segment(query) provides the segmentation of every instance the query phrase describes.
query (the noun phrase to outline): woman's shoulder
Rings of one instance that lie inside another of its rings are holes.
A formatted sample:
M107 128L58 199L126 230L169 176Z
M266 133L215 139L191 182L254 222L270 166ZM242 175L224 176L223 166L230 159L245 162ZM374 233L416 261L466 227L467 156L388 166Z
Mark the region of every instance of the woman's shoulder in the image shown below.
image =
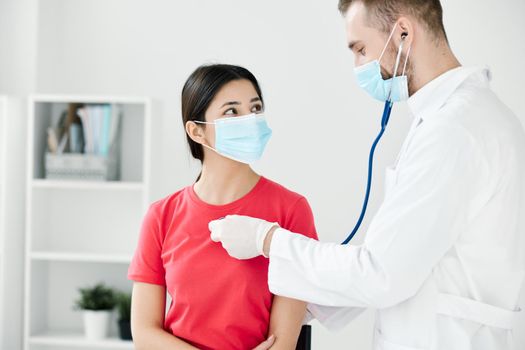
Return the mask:
M303 195L288 188L283 185L265 177L262 177L266 183L266 187L265 191L271 195L275 198L279 198L284 201L292 204L301 200L307 200Z
M178 205L188 196L188 192L191 188L191 186L187 186L177 191L169 194L161 198L154 201L150 204L149 210L155 212L159 214L164 213L167 211L171 211L175 210Z

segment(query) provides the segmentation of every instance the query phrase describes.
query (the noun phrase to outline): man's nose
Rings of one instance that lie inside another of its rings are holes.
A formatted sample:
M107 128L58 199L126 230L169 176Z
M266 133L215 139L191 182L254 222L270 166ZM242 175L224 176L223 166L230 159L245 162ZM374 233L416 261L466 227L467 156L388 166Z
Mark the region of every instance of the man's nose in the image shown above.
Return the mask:
M361 66L366 63L362 58L358 57L356 57L354 61L354 67L356 68Z

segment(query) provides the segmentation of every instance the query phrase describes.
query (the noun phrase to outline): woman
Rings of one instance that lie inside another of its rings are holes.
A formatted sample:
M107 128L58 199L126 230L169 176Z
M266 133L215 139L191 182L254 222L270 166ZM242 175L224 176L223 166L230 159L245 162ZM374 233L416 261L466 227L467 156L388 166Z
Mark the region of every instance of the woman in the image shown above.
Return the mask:
M208 222L231 214L251 215L274 222L294 232L303 232L310 237L317 238L311 210L305 198L255 173L249 164L260 158L271 134L263 115L264 105L260 87L255 77L243 67L227 65L200 66L187 80L182 93L182 116L192 156L202 162L202 171L196 183L152 204L144 218L138 246L127 275L133 282L132 328L136 349L254 349L272 334L273 349L295 349L306 307L304 302L271 295L267 283L268 260L263 257L242 261L230 258L220 245L211 241ZM165 317L166 290L173 300Z

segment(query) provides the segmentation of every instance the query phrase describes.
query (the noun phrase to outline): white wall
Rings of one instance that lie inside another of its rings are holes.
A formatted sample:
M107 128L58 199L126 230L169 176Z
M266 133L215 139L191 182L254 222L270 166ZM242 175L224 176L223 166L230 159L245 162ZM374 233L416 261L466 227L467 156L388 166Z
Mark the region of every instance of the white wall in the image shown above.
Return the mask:
M36 44L37 34L37 30L38 0L0 0L0 52L3 52L0 56L0 92L5 93L22 95L34 91L36 79L36 58L37 48Z
M340 241L351 227L359 212L364 189L368 148L378 129L381 106L368 98L356 85L352 73L352 57L346 48L342 21L336 9L336 1L295 0L291 1L194 0L190 1L148 0L40 0L36 73L37 91L43 93L79 93L151 95L163 103L163 113L154 117L158 131L153 162L153 197L157 198L188 184L194 179L198 167L189 160L180 118L179 94L186 78L200 63L217 61L243 65L252 70L261 81L267 104L267 112L274 134L265 158L258 167L262 173L306 195L314 210L321 240ZM443 0L446 24L452 46L465 66L487 64L493 68L495 89L506 103L525 121L525 116L519 107L524 94L520 84L524 77L522 64L525 60L524 22L521 17L525 10L525 1L509 0L497 4L484 0ZM368 312L340 333L332 334L316 325L314 332L314 349L369 349L373 314ZM407 109L402 105L396 107L388 132L379 150L370 214L375 211L382 197L383 168L393 160L409 124ZM14 65L16 74L26 75L18 65ZM1 0L15 3L19 0ZM519 327L525 330L525 321Z

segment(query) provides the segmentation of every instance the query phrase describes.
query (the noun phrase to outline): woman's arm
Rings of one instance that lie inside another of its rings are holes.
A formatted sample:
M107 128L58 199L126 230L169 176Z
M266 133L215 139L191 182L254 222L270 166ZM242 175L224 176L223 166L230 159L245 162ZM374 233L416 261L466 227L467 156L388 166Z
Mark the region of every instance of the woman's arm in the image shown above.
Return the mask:
M295 350L298 338L301 330L302 324L306 311L306 303L298 300L280 296L274 296L271 312L269 334L275 335L275 342L271 349L274 350Z
M136 350L163 350L167 349L176 350L196 350L196 348L165 331L163 327L165 313L166 295L166 288L159 285L135 282L133 286L131 320L133 339Z
M165 311L166 293L165 287L152 284L135 282L133 286L131 321L133 340L135 349L140 350L163 350L167 349L174 350L198 350L198 349L165 331L163 327ZM275 340L275 336L271 336L253 350L267 350L271 348Z

